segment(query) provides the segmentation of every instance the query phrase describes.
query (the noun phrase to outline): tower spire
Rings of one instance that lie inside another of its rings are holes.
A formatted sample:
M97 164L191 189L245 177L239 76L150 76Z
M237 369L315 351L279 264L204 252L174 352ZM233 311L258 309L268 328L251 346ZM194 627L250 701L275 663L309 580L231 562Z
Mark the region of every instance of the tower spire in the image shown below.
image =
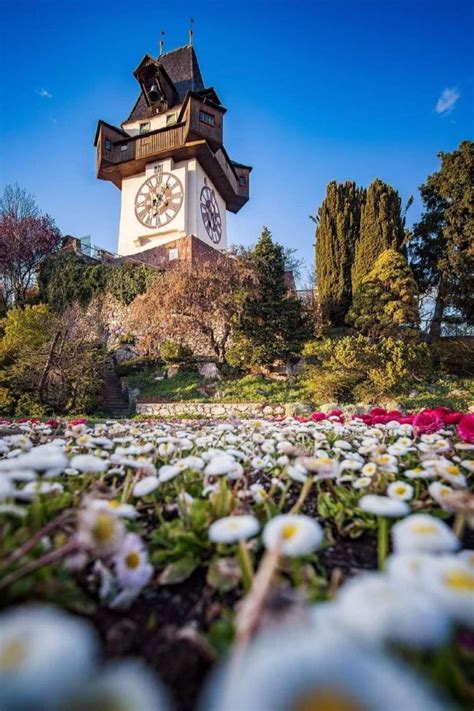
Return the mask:
M165 31L161 30L160 34L159 49L159 55L160 57L163 53L164 47L164 41Z
M188 38L189 36L189 46L193 46L193 29L194 19L192 18L190 18L189 23Z

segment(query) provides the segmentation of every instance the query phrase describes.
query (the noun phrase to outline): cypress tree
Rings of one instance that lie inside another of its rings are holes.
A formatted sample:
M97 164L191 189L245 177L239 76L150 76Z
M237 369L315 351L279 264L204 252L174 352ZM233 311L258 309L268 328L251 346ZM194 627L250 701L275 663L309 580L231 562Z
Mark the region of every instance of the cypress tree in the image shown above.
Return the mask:
M338 327L344 325L345 317L352 300L351 271L356 241L359 235L361 210L365 197L365 190L358 188L354 182L337 183L333 180L328 184L326 195L318 211L316 235L316 268L318 296L323 323Z
M401 200L399 194L394 188L377 178L370 185L367 191L366 199L361 212L360 234L355 246L354 261L352 268L352 294L356 293L363 280L370 272L380 254L386 250L390 249L399 251L402 247L405 236L404 223L401 212Z
M351 324L361 333L373 339L390 336L408 338L412 338L418 334L419 319L418 300L418 288L406 258L400 253L392 249L387 249L378 257L372 270L364 279L354 297L353 305L348 314L347 321Z

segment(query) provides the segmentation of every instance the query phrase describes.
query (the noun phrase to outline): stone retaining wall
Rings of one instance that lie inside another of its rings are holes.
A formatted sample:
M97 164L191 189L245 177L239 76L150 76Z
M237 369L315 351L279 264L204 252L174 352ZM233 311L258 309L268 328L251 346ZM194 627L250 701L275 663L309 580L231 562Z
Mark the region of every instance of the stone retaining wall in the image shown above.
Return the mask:
M263 418L284 417L286 413L285 405L277 404L247 403L172 402L166 403L155 403L137 402L136 407L137 414L157 416L165 418L170 417L190 416L208 418L255 418Z

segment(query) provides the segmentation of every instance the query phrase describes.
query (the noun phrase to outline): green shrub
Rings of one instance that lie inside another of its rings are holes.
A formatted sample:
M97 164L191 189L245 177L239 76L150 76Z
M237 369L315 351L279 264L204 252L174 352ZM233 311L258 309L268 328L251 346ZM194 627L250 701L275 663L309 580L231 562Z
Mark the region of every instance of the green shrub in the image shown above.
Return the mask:
M154 356L138 356L119 363L115 367L116 374L120 377L126 377L133 373L158 367L163 363Z
M431 368L429 350L426 344L411 344L392 338L381 339L376 345L363 335L352 337L345 337L338 340L325 339L312 345L312 357L315 363L309 367L305 383L308 391L316 402L327 401L347 402L353 400L365 402L379 402L383 399L407 392L418 382L429 375Z
M446 374L462 377L474 375L474 340L450 339L444 339L430 344L430 349L434 364Z
M170 364L187 362L192 356L192 350L187 346L171 340L165 340L160 347L160 356L165 363Z

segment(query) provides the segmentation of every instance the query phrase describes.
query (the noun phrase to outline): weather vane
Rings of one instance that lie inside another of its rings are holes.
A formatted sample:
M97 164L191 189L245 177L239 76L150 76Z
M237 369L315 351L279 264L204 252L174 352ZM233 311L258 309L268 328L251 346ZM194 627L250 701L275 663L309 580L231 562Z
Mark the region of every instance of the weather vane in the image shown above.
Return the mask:
M192 46L193 44L193 29L194 19L192 18L190 18L189 23L189 32L188 30L189 37L189 45Z
M160 57L163 53L164 47L164 41L165 31L161 30L160 34L159 49L159 53Z

